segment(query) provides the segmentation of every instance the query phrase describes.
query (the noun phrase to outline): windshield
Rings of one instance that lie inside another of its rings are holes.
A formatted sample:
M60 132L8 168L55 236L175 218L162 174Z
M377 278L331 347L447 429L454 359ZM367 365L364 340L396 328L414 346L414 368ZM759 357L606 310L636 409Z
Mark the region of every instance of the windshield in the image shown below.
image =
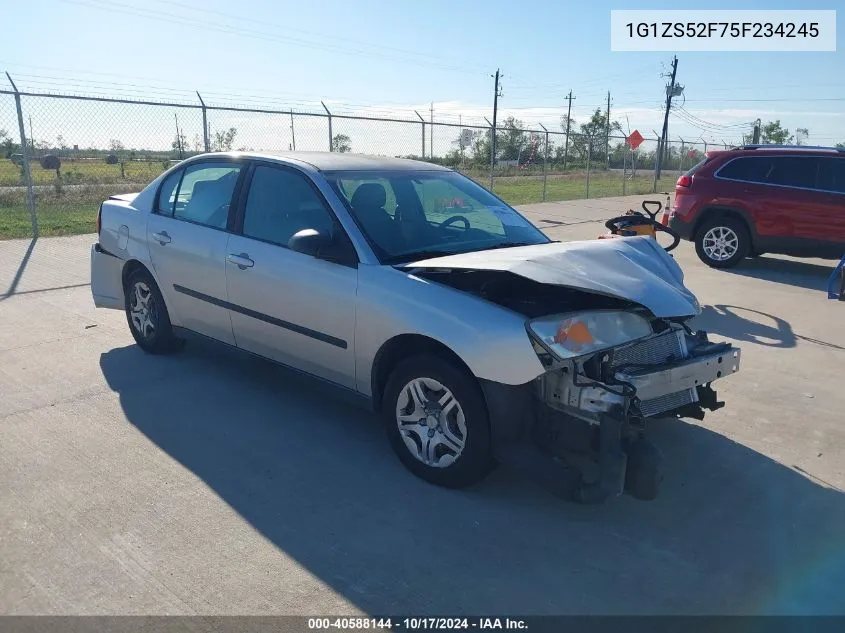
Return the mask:
M543 233L517 212L473 181L455 172L441 171L391 171L355 172L328 172L324 176L344 202L381 262L387 264L403 263L435 256L514 246L545 243L550 241Z

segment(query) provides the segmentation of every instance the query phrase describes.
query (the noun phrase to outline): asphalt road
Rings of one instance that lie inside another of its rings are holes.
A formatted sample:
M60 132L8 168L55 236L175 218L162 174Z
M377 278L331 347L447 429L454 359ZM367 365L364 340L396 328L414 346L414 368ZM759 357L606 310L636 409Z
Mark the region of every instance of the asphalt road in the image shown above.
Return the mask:
M597 507L570 506L502 468L474 489L448 492L410 476L393 456L374 416L328 397L320 389L270 364L207 344L191 344L181 356L147 357L133 344L122 313L94 310L87 285L89 236L0 242L0 377L0 614L333 614L386 612L503 614L845 613L845 389L844 304L826 300L823 287L832 262L764 257L730 272L710 270L698 262L689 244L682 244L676 254L705 309L697 324L743 347L743 370L720 385L727 407L698 422L661 421L653 424L653 437L665 454L666 478L660 498L647 504L624 496ZM526 212L556 239L591 238L603 230L598 220L616 215L631 203L608 199L526 206Z

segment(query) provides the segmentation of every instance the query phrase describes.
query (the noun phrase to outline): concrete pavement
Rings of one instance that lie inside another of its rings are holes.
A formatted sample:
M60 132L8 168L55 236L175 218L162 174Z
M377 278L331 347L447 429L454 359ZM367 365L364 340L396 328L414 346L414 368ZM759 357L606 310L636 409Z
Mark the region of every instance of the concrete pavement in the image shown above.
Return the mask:
M321 389L270 364L204 343L192 343L181 356L147 357L134 346L122 313L93 309L88 286L88 251L93 236L0 242L0 614L340 614L365 612L431 614L845 613L845 394L840 381L845 369L844 305L826 299L823 286L833 262L763 257L730 272L705 268L686 242L675 253L704 308L699 325L743 347L742 373L718 385L728 405L701 422L655 422L653 437L665 454L665 480L660 499L646 504L624 496L596 508L565 504L501 468L474 489L453 492L427 485L407 473L393 455L372 415L326 397ZM637 197L529 205L522 210L555 239L592 238L604 230L601 222L635 204Z

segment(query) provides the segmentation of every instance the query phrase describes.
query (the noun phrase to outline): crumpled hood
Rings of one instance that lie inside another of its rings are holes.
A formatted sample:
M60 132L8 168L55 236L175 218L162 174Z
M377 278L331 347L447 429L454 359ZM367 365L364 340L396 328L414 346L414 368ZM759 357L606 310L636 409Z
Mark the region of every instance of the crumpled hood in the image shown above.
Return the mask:
M540 283L563 286L629 300L644 306L657 317L681 317L697 315L701 311L697 298L683 285L683 272L675 260L652 238L644 236L544 244L491 250L438 257L407 264L404 269L462 269L506 271Z

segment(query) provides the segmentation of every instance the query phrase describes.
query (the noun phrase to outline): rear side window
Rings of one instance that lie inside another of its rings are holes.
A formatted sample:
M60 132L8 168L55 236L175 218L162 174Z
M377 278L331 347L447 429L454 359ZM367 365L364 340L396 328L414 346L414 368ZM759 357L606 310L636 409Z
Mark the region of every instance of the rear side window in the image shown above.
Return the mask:
M225 229L227 225L229 208L240 171L241 165L221 163L203 163L187 167L176 194L174 217L214 228Z
M742 157L731 160L718 170L717 175L720 178L757 183L763 183L767 181L768 176L772 169L772 157L760 156L754 156L752 157Z
M845 157L828 157L820 159L819 168L819 177L818 188L827 191L845 194Z
M159 214L172 216L174 212L175 201L176 197L176 191L183 172L182 170L177 170L166 178L163 182L159 191L158 205L157 210Z
M816 157L773 157L772 162L772 169L767 178L767 182L776 185L811 189L816 187L819 162Z

